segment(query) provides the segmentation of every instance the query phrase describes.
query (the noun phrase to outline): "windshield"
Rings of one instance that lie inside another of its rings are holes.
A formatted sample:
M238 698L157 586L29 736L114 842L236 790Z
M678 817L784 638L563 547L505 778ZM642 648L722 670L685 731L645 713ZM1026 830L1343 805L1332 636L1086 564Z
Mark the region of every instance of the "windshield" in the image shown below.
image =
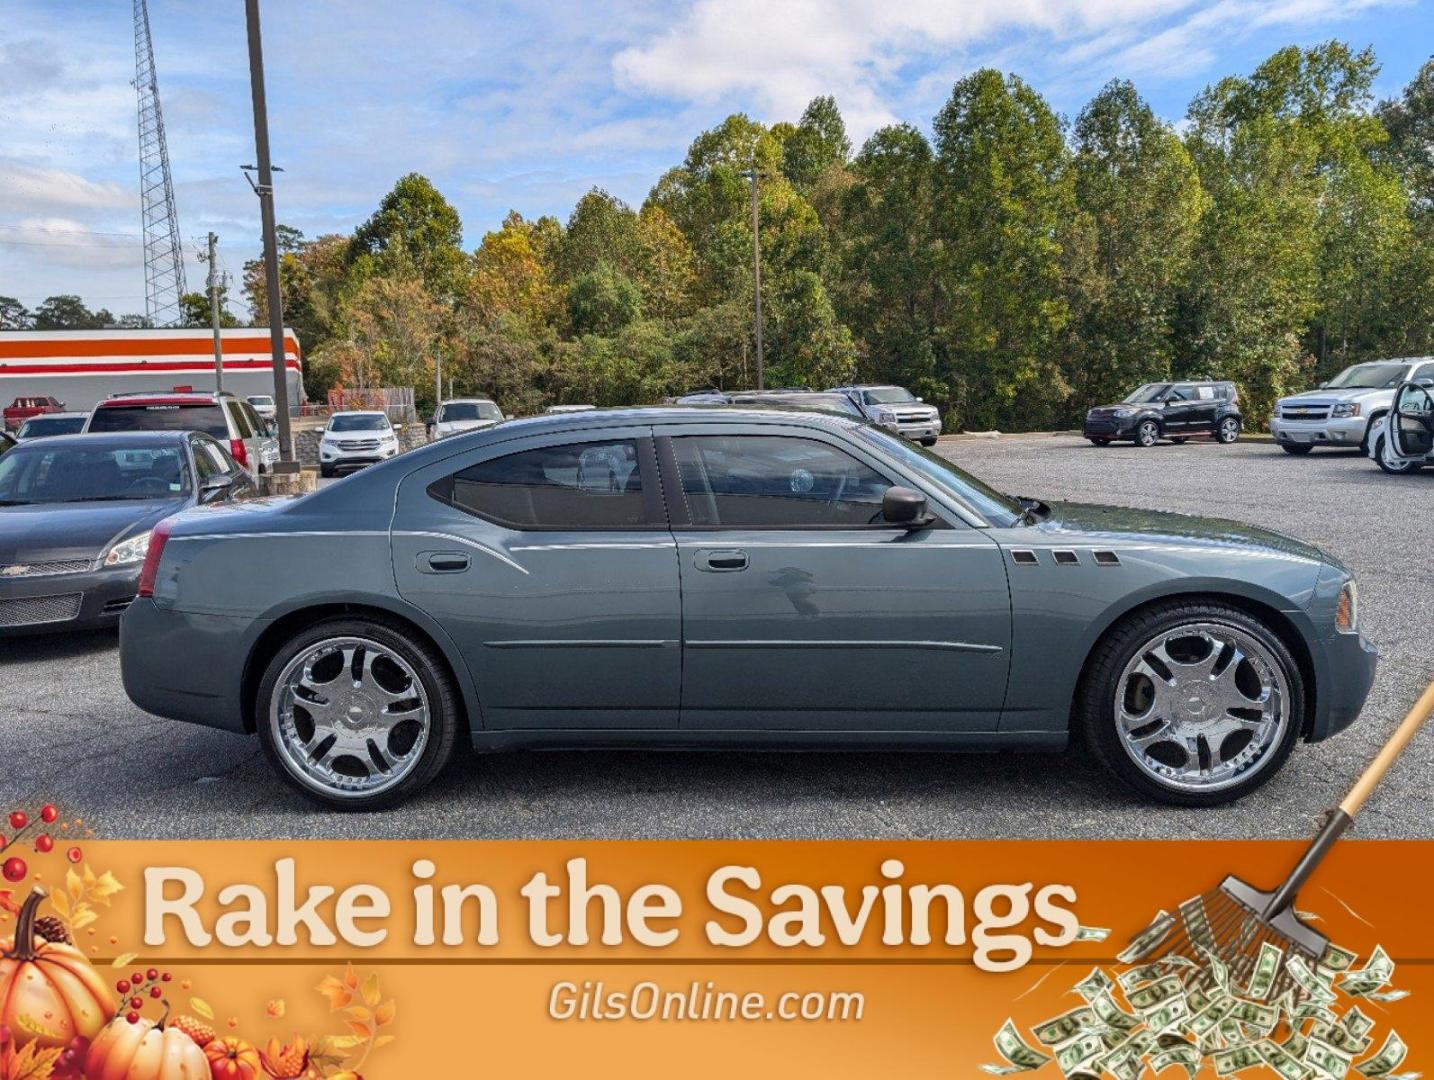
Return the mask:
M1348 389L1355 388L1382 389L1395 387L1404 380L1408 365L1400 363L1368 363L1350 366L1324 385L1328 388Z
M53 449L43 444L21 445L0 459L0 506L173 498L189 490L188 466L179 446L92 447L68 446Z
M331 417L328 430L336 432L367 431L387 430L390 426L385 416L373 414L364 415L338 415Z
M16 436L21 439L79 433L83 428L86 417L77 415L76 417L36 417L24 422Z
M1124 399L1124 403L1136 404L1151 403L1160 399L1170 387L1170 383L1153 383L1143 385Z
M880 404L908 403L917 400L907 389L894 386L871 389L863 392L863 400L867 405Z
M945 458L880 428L864 425L855 429L860 436L876 444L885 452L920 474L927 480L986 518L996 527L1009 527L1017 523L1023 513L1023 507L1013 499L997 491Z
M749 395L738 395L731 398L733 404L786 406L837 412L850 416L861 416L860 410L842 393L801 392L799 393L768 393Z
M502 420L503 416L496 404L489 402L454 402L443 405L439 417L439 422L471 421L476 420Z
M162 404L150 405L105 406L96 410L90 423L89 432L168 431L196 430L204 432L222 440L229 439L228 425L221 409L217 404L205 403L193 405Z
M270 406L274 404L274 400L271 396L263 395L253 395L246 398L252 405L259 406Z

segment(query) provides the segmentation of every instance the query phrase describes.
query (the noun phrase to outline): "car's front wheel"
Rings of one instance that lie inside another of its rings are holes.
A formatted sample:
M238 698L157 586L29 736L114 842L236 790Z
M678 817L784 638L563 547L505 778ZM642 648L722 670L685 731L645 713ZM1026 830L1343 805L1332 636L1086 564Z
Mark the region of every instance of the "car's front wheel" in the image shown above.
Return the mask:
M1211 602L1173 602L1150 608L1126 620L1102 641L1090 662L1078 694L1076 720L1082 734L1102 763L1119 778L1148 797L1177 805L1208 806L1229 803L1258 788L1279 770L1297 740L1304 708L1305 687L1299 667L1285 642L1265 623L1240 610Z
M1234 417L1226 417L1217 427L1215 435L1217 442L1227 445L1232 444L1238 440L1241 429L1240 421Z
M1153 447L1160 438L1160 427L1154 420L1145 420L1137 428L1135 434L1135 441L1138 446L1145 447Z
M1112 441L1108 438L1094 437L1090 437L1089 440L1095 447L1108 447Z
M1407 475L1420 470L1423 463L1418 460L1403 460L1396 462L1387 461L1386 453L1387 449L1385 436L1381 434L1376 440L1374 456L1379 468L1386 473L1393 475Z
M938 441L936 437L925 437L920 440L921 445L925 447L931 447L936 445Z
M1280 443L1282 449L1285 453L1297 456L1302 456L1311 453L1313 448L1313 444L1301 443L1287 443Z
M267 756L285 779L311 798L338 809L373 810L398 804L428 784L451 759L460 725L457 695L442 659L429 647L384 621L341 618L323 621L296 634L277 650L260 683L255 705L256 724Z

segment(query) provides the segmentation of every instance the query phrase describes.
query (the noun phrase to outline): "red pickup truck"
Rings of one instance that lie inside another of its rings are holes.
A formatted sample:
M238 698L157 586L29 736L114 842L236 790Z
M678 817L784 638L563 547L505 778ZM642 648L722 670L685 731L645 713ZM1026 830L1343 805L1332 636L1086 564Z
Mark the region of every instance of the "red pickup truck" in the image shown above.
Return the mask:
M16 398L11 405L3 410L3 426L5 430L16 430L28 419L34 416L64 411L65 404L50 396L26 396Z

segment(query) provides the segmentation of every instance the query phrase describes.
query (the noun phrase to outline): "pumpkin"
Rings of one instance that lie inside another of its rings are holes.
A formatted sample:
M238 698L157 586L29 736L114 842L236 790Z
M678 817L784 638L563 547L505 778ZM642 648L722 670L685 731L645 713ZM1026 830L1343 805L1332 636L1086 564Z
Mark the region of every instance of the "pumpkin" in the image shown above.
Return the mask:
M0 943L0 1026L9 1028L16 1049L32 1041L42 1048L67 1047L75 1038L94 1039L115 1011L115 1002L109 988L79 950L71 945L49 941L35 933L37 909L47 893L37 886L22 906L13 940Z
M212 1080L255 1080L262 1077L259 1054L251 1045L236 1037L231 1036L216 1039L207 1044L203 1052L207 1056Z
M180 1028L142 1018L133 1024L122 1016L111 1021L91 1044L85 1065L85 1080L210 1080L210 1067L204 1051Z

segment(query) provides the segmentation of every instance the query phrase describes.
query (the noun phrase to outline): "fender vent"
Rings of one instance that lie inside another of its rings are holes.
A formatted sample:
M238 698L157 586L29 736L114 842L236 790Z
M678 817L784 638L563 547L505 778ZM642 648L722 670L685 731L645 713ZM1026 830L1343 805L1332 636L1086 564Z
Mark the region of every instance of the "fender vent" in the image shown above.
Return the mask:
M1095 561L1098 565L1109 566L1121 565L1118 555L1114 551L1104 550L1098 550L1093 552L1093 556Z
M1076 552L1072 550L1054 550L1052 553L1054 560L1057 565L1078 565L1080 560Z
M1016 549L1011 552L1013 562L1019 565L1037 565L1039 561L1038 557L1034 551L1023 549Z

